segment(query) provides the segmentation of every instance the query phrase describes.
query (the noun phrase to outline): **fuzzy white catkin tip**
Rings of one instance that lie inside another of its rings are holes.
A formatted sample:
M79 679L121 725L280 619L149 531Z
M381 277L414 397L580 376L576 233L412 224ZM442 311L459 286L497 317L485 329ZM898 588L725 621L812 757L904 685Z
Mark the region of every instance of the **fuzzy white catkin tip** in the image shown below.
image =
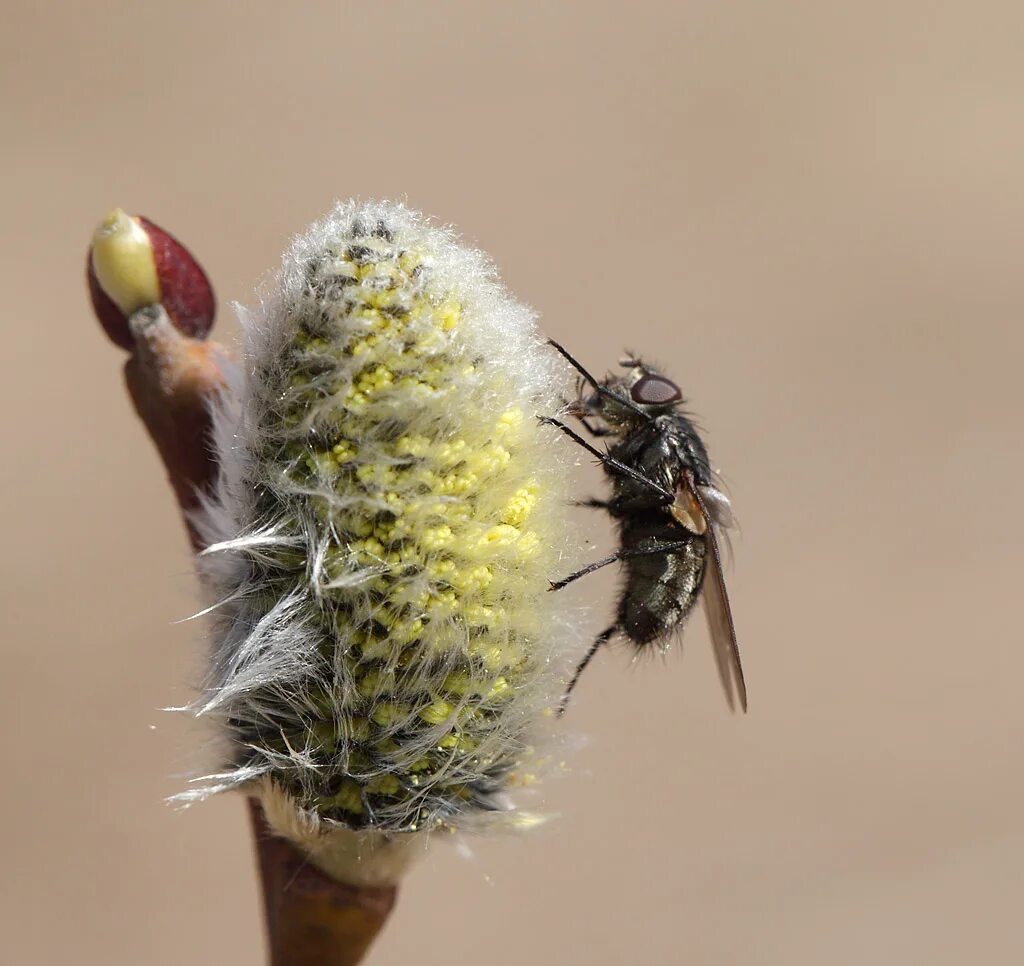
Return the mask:
M400 204L349 202L293 240L274 289L258 310L242 315L247 339L242 377L215 417L222 476L216 501L204 515L206 580L215 600L211 670L196 712L216 718L231 742L228 766L187 794L197 797L237 786L261 798L271 824L336 876L372 881L396 877L404 856L432 830L526 821L508 805L506 792L529 782L561 692L573 636L548 585L569 542L565 513L569 482L557 437L535 417L555 411L567 380L563 363L538 335L533 314L504 292L488 259Z

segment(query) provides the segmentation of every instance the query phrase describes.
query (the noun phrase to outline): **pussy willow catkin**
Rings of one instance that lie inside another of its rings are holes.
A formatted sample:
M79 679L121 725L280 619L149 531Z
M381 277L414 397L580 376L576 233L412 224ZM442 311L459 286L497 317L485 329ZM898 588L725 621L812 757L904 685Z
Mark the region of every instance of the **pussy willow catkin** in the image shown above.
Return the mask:
M548 582L566 552L568 487L559 441L535 417L556 410L567 379L560 360L539 338L531 312L508 297L486 258L401 205L347 203L294 240L275 287L260 309L243 316L247 342L241 379L215 420L223 479L204 523L211 546L204 556L214 607L211 671L196 712L218 718L231 740L229 767L201 783L194 796L242 785L262 796L278 831L305 841L335 829L394 834L462 826L505 813L504 793L528 777L533 750L563 689L567 633Z

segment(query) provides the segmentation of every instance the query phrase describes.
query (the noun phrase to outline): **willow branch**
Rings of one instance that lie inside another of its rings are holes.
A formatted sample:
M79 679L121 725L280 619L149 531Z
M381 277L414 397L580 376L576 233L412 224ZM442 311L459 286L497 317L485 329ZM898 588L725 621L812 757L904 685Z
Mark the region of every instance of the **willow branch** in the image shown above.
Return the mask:
M228 352L216 342L189 337L178 330L159 304L136 311L130 320L133 351L125 366L125 379L133 405L159 452L186 523L194 550L202 549L199 538L189 519L203 492L210 492L218 470L210 443L210 401L224 386ZM397 887L358 887L337 882L312 865L291 844L269 831L257 802L250 800L252 827L262 883L270 966L350 966L360 962L386 921L395 901Z

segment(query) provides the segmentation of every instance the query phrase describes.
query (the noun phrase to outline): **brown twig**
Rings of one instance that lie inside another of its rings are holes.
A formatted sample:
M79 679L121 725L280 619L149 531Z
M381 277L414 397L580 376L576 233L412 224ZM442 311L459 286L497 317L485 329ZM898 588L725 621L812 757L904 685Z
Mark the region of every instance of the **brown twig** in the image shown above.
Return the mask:
M138 310L129 320L134 349L125 367L126 383L135 408L161 456L185 520L194 550L202 546L188 516L198 505L200 493L212 486L218 472L210 442L209 402L223 388L227 351L215 342L192 338L179 332L160 305ZM356 886L339 883L312 865L293 845L269 831L258 803L250 799L252 825L262 881L270 966L352 966L360 961L383 926L395 902L397 888Z
M312 966L318 964L337 966L359 962L389 915L396 898L396 886L357 886L338 883L314 867L288 842L272 833L267 826L258 803L250 798L252 823L260 864L272 966Z

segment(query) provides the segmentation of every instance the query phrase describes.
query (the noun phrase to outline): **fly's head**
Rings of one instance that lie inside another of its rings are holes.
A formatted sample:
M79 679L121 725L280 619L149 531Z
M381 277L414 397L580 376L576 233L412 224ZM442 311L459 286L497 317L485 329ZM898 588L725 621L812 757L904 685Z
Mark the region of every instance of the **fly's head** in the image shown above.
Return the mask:
M619 363L625 371L621 374L609 374L601 384L608 393L588 392L583 384L575 407L578 415L600 418L612 429L619 433L625 432L639 421L646 421L674 411L683 401L681 390L677 385L650 365L629 356Z

